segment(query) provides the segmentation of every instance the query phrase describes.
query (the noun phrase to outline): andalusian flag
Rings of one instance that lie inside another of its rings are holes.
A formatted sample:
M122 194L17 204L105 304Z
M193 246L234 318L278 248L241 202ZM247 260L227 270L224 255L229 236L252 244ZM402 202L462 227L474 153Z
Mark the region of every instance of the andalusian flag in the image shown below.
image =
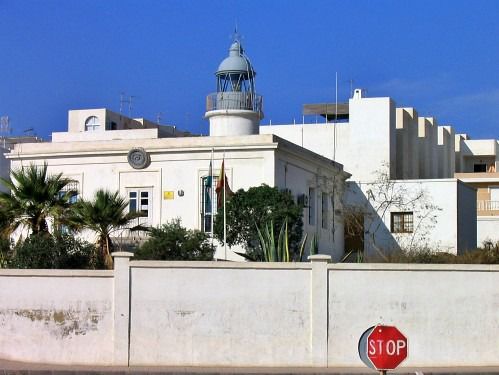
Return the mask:
M233 193L230 188L225 171L224 165L224 161L223 159L219 177L216 188L217 198L217 208L221 208L222 207L225 200L224 198L225 198L229 197L233 195Z
M205 190L205 200L204 198L205 205L204 212L207 213L212 213L212 209L213 189L213 176L212 163L210 159L209 172L209 173L207 177L204 181L205 187L204 192Z

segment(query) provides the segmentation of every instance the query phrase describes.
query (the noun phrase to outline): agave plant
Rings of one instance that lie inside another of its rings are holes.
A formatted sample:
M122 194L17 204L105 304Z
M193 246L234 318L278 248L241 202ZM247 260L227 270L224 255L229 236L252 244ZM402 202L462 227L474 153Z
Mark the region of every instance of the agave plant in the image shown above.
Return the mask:
M274 234L274 226L272 221L265 224L261 229L257 227L259 238L260 247L262 251L262 260L268 262L283 262L302 261L306 242L307 240L307 234L305 233L299 247L297 257L293 258L290 254L289 243L288 222L285 220L280 229L276 242ZM317 254L317 241L314 235L309 247L309 255Z
M257 227L258 237L263 256L263 260L266 262L288 262L290 261L287 220L284 221L280 229L277 241L277 243L274 234L274 227L272 219L271 221L265 224L262 229Z

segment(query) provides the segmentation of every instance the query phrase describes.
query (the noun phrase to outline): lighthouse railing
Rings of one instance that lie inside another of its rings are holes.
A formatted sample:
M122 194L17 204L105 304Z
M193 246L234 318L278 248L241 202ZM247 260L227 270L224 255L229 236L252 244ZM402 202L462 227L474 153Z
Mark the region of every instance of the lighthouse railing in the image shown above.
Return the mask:
M209 94L206 101L206 111L221 110L227 110L231 109L236 110L248 110L261 113L263 110L263 98L261 95L253 94L246 92L220 92Z

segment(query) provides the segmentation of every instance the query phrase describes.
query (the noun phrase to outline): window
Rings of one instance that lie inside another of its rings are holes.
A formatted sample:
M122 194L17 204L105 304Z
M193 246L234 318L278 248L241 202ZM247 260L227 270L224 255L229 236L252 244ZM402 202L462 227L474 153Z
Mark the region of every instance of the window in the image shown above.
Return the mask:
M79 193L78 188L78 183L77 181L73 181L65 186L59 193L60 196L62 196L66 193L70 191L75 191L78 193L70 197L69 202L71 204L73 204L77 202Z
M328 227L328 203L329 199L328 194L323 192L321 196L322 203L321 206L321 211L322 227L323 229L327 229Z
M212 231L211 225L212 221L212 215L216 215L217 209L217 196L215 192L215 188L218 182L218 177L214 176L213 175L212 180L209 176L201 177L201 195L200 199L201 205L201 231L211 233Z
M59 190L59 197L60 197L64 196L67 192L72 191L78 192L77 193L71 196L69 200L69 204L73 204L77 202L78 200L79 193L78 188L78 183L77 181L73 181L65 186L60 192ZM55 225L60 232L60 233L64 234L68 234L71 230L66 225L59 223L55 223Z
M85 131L96 131L100 129L100 124L99 120L97 116L89 116L85 122Z
M413 212L391 212L391 233L413 233Z
M489 188L490 196L490 200L493 201L499 201L499 186L490 186Z
M309 204L309 208L308 213L309 213L308 217L308 221L309 225L315 225L316 205L315 192L315 188L310 187L309 190L309 198L308 200Z
M138 213L135 225L151 225L152 219L152 188L128 188L129 209L129 213Z
M487 170L487 165L485 164L479 163L481 164L474 164L474 172L477 173L486 172Z

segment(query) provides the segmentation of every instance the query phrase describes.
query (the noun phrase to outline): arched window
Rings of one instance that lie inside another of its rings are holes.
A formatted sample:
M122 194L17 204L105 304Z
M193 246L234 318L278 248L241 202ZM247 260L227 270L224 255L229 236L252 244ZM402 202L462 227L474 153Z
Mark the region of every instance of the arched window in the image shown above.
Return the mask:
M87 118L85 122L85 131L94 131L99 130L100 126L100 124L99 120L97 116L91 116Z

